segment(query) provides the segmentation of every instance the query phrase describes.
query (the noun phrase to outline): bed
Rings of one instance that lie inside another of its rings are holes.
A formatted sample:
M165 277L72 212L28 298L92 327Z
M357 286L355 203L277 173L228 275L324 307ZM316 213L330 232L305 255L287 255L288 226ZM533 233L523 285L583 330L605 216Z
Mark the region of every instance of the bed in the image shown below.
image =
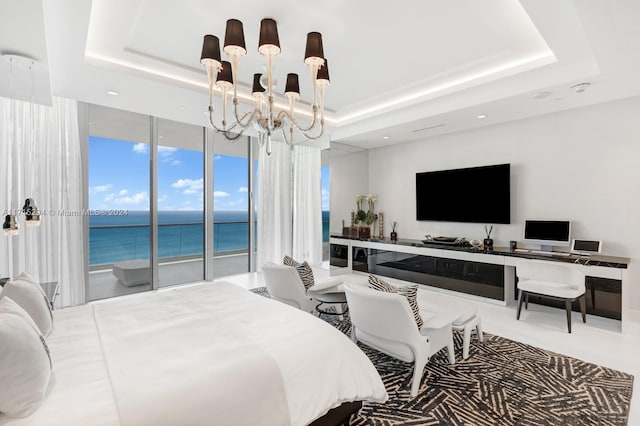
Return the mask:
M365 354L344 335L322 320L284 304L260 296L227 282L215 282L145 293L55 311L55 329L47 340L53 364L53 372L48 394L39 410L25 419L10 419L0 415L0 425L20 426L25 425L137 425L304 425L323 421L329 414L358 401L386 402L387 394L379 375Z

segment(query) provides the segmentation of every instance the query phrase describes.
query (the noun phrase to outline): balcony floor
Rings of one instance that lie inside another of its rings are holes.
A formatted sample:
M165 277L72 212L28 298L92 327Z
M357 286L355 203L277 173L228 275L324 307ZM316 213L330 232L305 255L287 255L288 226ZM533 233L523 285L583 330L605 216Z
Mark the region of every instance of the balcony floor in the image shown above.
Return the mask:
M147 291L151 290L151 284L147 284L130 287L124 286L113 274L111 268L104 270L90 272L87 293L87 300L95 300ZM163 287L178 284L201 281L204 275L202 259L193 259L162 263L159 264L159 286ZM214 279L248 272L248 253L221 256L216 256L213 263Z

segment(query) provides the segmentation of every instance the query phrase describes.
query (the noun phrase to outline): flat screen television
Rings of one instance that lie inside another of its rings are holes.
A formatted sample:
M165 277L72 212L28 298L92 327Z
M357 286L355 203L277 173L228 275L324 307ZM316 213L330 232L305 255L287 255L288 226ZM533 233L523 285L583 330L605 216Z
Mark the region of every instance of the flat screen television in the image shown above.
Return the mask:
M438 221L495 224L510 224L510 163L489 166L416 173L416 219L422 221Z
M526 219L524 227L524 238L525 242L536 243L545 246L568 246L571 241L571 220L538 220Z

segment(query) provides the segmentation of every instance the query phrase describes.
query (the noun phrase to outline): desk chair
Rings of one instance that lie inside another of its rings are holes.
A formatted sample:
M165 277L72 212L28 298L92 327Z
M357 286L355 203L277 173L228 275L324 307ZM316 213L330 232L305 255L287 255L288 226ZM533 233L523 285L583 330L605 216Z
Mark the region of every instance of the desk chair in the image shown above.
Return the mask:
M528 310L529 295L539 296L563 301L566 309L568 332L571 333L571 323L572 303L577 300L579 301L583 322L586 322L586 301L585 276L581 271L569 264L563 263L528 260L518 262L516 266L516 274L518 278L518 296L517 319L519 320L523 302Z

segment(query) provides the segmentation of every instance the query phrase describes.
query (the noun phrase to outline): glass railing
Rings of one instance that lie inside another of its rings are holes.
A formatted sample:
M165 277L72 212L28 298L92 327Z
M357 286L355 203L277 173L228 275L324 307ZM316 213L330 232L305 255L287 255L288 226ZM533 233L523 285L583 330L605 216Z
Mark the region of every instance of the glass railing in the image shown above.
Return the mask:
M112 264L123 260L140 259L148 259L150 255L150 244L149 225L107 225L103 226L90 226L89 231L89 266ZM202 222L177 224L158 224L158 255L160 259L203 256L204 246L204 235ZM248 222L214 222L214 254L223 254L247 252L248 248ZM323 221L323 242L329 242L329 220Z

